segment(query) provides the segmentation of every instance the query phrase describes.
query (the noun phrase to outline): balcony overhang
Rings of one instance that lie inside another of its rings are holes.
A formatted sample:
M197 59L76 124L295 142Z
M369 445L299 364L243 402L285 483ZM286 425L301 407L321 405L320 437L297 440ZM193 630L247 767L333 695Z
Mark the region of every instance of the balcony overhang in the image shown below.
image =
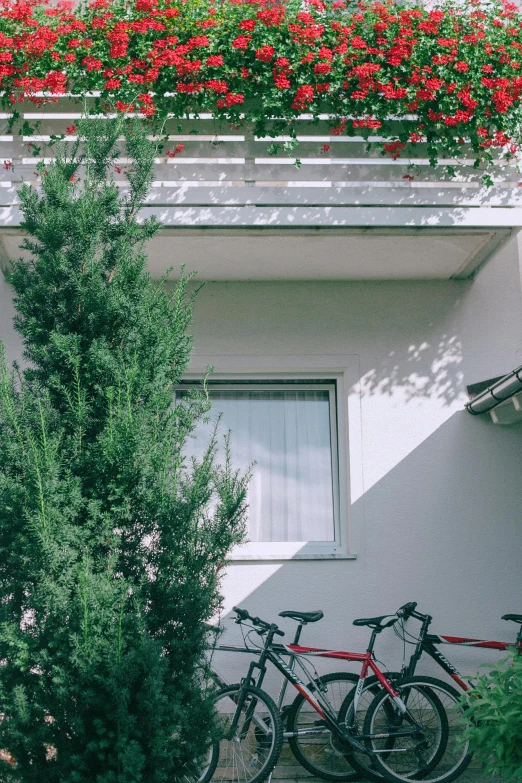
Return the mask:
M177 270L183 262L188 271L196 271L200 280L347 280L463 279L471 276L512 234L512 230L503 228L468 229L344 228L214 228L176 228L163 228L148 244L149 269L154 277L160 277L170 266ZM1 249L5 259L18 257L21 238L21 229L7 228L0 232Z

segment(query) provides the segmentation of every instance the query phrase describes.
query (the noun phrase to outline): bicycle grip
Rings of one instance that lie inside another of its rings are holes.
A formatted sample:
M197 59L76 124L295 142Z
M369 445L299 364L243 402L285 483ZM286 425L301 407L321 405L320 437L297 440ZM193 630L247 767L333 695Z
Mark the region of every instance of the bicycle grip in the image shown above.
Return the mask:
M417 606L417 602L410 602L405 604L398 609L396 614L400 617L407 619L411 616L416 609Z
M249 613L247 610L239 608L240 607L233 607L233 610L237 615L239 619L244 620L250 617Z

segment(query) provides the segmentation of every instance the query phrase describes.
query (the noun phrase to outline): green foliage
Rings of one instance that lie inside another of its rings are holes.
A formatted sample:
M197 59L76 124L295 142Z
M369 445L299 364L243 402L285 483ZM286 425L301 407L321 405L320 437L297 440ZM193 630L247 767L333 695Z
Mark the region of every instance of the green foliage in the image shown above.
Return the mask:
M522 657L516 651L513 656L499 664L486 675L480 675L474 688L466 694L465 701L467 707L466 714L469 720L467 730L467 735L471 742L471 747L477 758L485 764L487 773L501 775L506 779L522 779Z
M9 368L2 357L0 368L0 708L0 745L15 759L12 765L0 759L0 780L21 783L160 783L180 780L185 765L204 751L211 730L212 710L200 687L198 665L204 646L204 624L220 606L219 574L231 546L243 537L246 477L232 470L228 459L217 465L215 437L200 462L184 462L182 446L209 405L203 388L176 405L174 392L190 358L193 296L187 293L188 278L184 274L173 288L152 280L146 270L145 242L158 230L155 220L139 222L136 216L152 180L155 150L137 121L83 121L72 154L59 146L56 163L41 171L42 193L26 186L21 191L26 258L15 263L9 276L16 295L16 326L24 341L27 369ZM123 197L109 178L121 135L131 164L128 196Z

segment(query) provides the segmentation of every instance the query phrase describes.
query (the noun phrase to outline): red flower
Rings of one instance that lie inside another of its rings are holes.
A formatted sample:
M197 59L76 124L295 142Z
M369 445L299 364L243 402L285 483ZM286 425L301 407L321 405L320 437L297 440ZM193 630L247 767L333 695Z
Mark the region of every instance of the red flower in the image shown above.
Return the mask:
M313 86L309 85L303 85L297 88L292 104L292 108L296 110L301 111L307 108L308 104L312 103L314 99L314 90Z
M178 82L176 88L179 93L192 94L202 91L203 87L202 83L187 83Z
M496 110L500 113L505 113L514 102L514 98L509 95L509 94L502 90L498 90L491 96L495 106Z
M103 65L102 61L91 56L87 56L82 59L82 64L86 67L87 71L92 71L101 69Z
M106 90L110 90L117 89L121 87L121 83L120 79L112 78L106 81L104 86Z
M258 60L266 62L270 62L273 58L275 53L274 47L266 44L260 48L256 50L255 55Z
M73 135L75 134L77 130L76 125L75 126L74 124L67 127L66 128L66 135Z
M357 49L367 49L368 45L365 40L361 37L357 35L352 38L352 39L350 43L352 48Z
M248 48L248 45L252 37L247 35L239 35L233 42L232 40L231 47L244 50Z
M187 46L192 48L199 47L206 47L210 45L210 40L207 36L203 35L201 36L197 36L193 37L187 42Z
M215 79L205 82L205 88L212 91L216 93L220 93L224 94L228 92L228 86L226 82Z
M380 128L382 124L380 120L375 119L371 118L364 118L362 119L352 120L352 128L361 128L376 129ZM344 132L345 126L344 129L336 133L332 130L334 133L334 135L340 135L340 133Z
M133 111L135 107L134 104L129 104L123 102L119 100L115 102L115 106L116 110L125 113Z
M458 39L454 38L438 38L437 41L438 45L442 47L458 47L459 41L458 43Z
M277 6L258 12L257 17L262 23L268 27L280 26L284 18L285 14L285 8L281 6Z
M455 66L456 70L461 72L465 72L469 70L469 66L467 62L463 61L458 61Z
M229 92L225 97L226 106L229 107L236 104L240 104L244 103L244 95L242 94Z
M179 144L173 149L175 150L168 150L166 153L167 157L172 158L176 157L176 156L184 150L184 144Z
M156 8L158 4L157 0L137 0L136 5L136 10L143 12L152 12Z
M330 72L331 71L331 67L329 63L321 62L323 63L316 63L314 67L314 72L319 74L324 75Z
M368 77L377 72L381 69L381 64L368 62L354 67L352 72L355 76L364 78Z
M406 144L398 140L395 141L383 143L383 147L384 151L388 153L394 161L400 157L402 151L406 148Z
M289 80L287 76L283 73L275 73L274 76L274 83L278 89L289 89L291 85Z
M224 64L224 58L220 55L213 55L209 57L208 57L206 61L206 65L210 67L216 67L223 66Z
M240 22L239 26L238 26L240 30L250 31L254 30L257 23L258 22L254 19L247 19L249 20L244 20Z

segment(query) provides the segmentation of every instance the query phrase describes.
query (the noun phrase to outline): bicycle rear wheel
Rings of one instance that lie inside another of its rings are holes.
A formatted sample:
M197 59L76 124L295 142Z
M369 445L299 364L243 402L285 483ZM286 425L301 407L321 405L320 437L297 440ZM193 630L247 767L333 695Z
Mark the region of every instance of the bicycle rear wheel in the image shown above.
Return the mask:
M309 772L328 781L346 782L360 780L360 774L354 771L346 759L345 752L338 747L333 736L315 711L303 696L299 694L291 705L287 716L286 727L289 745L296 760ZM317 679L309 686L311 691L320 691L332 708L333 712L337 715L348 694L352 692L359 679L357 675L346 672L328 674Z
M369 741L369 748L377 752L374 758L375 768L385 775L391 774L399 781L423 780L429 783L450 783L462 774L470 762L469 743L462 738L465 726L464 709L460 704L459 694L449 685L435 678L418 676L404 679L397 687L410 712L417 721L425 727L425 747L421 748L417 739L411 738L411 747L402 753L384 752L383 741L376 738ZM380 732L384 723L389 723L389 712L394 700L383 690L370 705L365 718L363 731L365 735L374 735ZM437 729L437 714L442 706L445 718Z
M244 690L240 683L221 689L214 698L217 716L217 727L216 740L219 744L219 761L213 774L206 775L200 783L206 783L211 780L226 783L260 783L269 776L276 764L280 754L283 740L283 730L281 716L271 697L263 691L253 686L247 686ZM234 728L233 723L239 700L244 697L238 722Z

